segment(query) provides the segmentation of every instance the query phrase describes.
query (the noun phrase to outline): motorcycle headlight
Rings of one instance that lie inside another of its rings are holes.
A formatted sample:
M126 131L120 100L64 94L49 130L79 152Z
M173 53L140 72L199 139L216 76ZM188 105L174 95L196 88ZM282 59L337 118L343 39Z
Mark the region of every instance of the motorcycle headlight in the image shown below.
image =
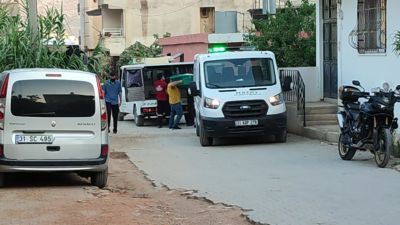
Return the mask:
M388 91L390 87L388 83L386 81L385 84L384 82L382 86L383 90Z
M274 106L279 105L284 103L283 97L282 93L277 94L279 95L272 96L269 98L269 102Z
M218 99L214 99L206 97L204 97L204 106L205 108L216 109L220 106L220 101Z

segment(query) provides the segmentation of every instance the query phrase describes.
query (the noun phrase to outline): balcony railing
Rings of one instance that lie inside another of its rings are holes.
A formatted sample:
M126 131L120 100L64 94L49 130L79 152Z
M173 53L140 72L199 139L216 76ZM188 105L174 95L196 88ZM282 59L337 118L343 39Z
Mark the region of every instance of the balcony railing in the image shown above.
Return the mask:
M105 37L123 37L123 28L104 28L102 31L102 36Z

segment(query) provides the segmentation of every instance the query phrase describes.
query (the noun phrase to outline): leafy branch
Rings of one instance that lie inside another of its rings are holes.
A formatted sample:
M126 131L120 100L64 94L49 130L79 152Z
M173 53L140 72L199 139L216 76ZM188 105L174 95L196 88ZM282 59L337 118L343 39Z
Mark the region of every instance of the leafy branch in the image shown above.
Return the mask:
M124 65L128 65L130 61L134 58L145 58L154 57L161 54L162 52L162 47L159 43L159 36L158 34L154 34L155 41L148 47L139 42L135 42L135 43L124 50L120 56L120 58L117 63L117 66L120 67ZM166 37L170 37L171 33L168 32L162 36L165 38Z
M279 67L296 67L315 66L316 62L316 39L315 35L316 25L316 9L315 4L308 3L308 0L304 0L298 9L294 8L291 2L287 1L284 9L278 9L275 16L269 15L267 20L254 20L252 21L256 29L260 32L260 36L257 36L251 33L244 36L249 43L250 45L254 45L258 50L268 50L274 52Z
M395 40L393 44L393 52L398 56L400 56L400 31L396 31L395 35L394 36L394 40Z

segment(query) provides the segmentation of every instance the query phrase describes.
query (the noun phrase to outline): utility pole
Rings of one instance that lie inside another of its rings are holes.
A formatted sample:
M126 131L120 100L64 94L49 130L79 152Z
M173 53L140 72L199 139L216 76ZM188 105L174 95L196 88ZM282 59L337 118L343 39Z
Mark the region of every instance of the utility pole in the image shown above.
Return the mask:
M39 30L38 21L37 3L37 0L28 0L29 13L29 17L28 19L30 20L31 28L33 33L33 37L32 37L34 41L38 38L38 28Z

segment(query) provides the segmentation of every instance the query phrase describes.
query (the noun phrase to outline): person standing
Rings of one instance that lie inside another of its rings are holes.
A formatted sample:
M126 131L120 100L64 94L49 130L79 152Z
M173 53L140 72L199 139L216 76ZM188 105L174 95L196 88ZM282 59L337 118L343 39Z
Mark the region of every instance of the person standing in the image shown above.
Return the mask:
M183 115L183 109L181 103L181 97L179 89L175 86L183 82L182 80L174 82L170 81L168 85L167 92L169 96L169 103L171 108L171 112L169 120L169 128L172 129L181 129L178 125ZM177 116L175 119L175 115Z
M113 123L113 133L116 134L117 132L117 126L119 111L119 107L121 106L122 100L122 88L121 84L119 80L117 80L117 74L112 69L109 74L110 75L110 79L106 81L102 88L104 93L106 105L107 114L108 118L108 132L110 132L110 125L111 115L112 113Z
M154 85L156 90L157 96L157 106L158 124L158 128L162 128L162 124L164 116L167 116L170 107L169 104L169 98L167 92L167 84L165 81L164 76L160 73L158 74L157 75L157 80Z

